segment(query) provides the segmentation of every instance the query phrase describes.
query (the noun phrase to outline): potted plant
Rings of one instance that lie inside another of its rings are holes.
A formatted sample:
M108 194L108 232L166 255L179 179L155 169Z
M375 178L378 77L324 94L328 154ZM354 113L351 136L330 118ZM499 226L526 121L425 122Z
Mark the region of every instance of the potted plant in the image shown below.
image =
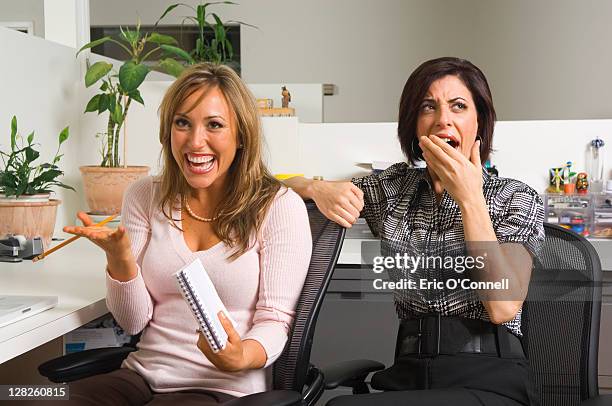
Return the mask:
M10 150L6 152L0 149L0 157L2 161L2 167L0 171L0 235L13 234L20 234L29 239L38 236L42 238L45 249L49 246L54 230L57 207L62 201L55 199L51 199L50 195L54 187L60 187L73 190L73 188L56 179L64 174L57 165L63 155L59 154L61 145L69 138L69 127L63 128L58 137L58 150L50 163L34 164L41 154L35 148L33 131L27 137L27 145L18 133L17 119L14 115L11 121Z
M234 53L232 45L228 38L226 24L231 23L249 26L257 29L257 27L243 22L234 20L223 22L219 16L213 12L207 12L207 8L211 6L220 4L233 5L238 4L230 1L218 1L198 4L195 8L187 4L181 3L177 3L169 6L154 25L157 26L165 16L178 7L188 8L192 11L193 15L183 17L183 24L187 21L195 24L199 30L194 49L187 51L171 44L162 45L162 49L167 53L183 60L185 64L189 65L202 62L209 62L228 65L238 72L240 68L239 64L233 60ZM168 72L177 76L185 68L172 59L169 59L163 63L167 66ZM206 34L207 31L212 31L212 37Z
M149 166L128 166L126 155L126 120L132 100L144 104L139 88L152 68L145 63L154 53L162 51L164 46L177 45L176 41L173 37L156 33L141 32L139 22L135 30L121 29L118 38L108 36L91 42L83 46L77 53L89 48L108 42L114 43L126 52L127 59L116 72L111 63L100 61L88 66L85 76L85 87L90 87L101 81L99 92L90 99L84 112L107 113L106 128L102 134L102 159L99 166L80 166L87 201L91 214L114 214L120 212L123 193L129 184L149 173ZM175 60L172 64L170 57L161 60L154 68L168 72L173 66L180 65ZM121 130L123 128L123 164L122 164L119 150ZM153 48L145 52L146 44L153 44Z

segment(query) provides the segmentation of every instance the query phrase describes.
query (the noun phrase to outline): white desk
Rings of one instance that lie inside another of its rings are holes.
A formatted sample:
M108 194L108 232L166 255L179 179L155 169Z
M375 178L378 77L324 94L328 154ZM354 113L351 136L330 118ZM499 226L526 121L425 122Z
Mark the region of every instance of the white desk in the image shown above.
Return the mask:
M106 259L103 251L86 239L79 239L41 261L34 263L27 261L19 263L8 263L0 262L0 294L21 295L53 295L59 298L58 305L54 308L9 325L0 328L0 364L65 334L108 312L105 301L106 288L105 281L105 269Z

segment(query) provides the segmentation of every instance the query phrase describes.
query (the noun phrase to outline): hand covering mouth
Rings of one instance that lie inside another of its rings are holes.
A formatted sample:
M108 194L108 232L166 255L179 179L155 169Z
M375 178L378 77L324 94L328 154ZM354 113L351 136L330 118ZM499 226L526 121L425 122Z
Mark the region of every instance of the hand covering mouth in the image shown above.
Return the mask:
M460 146L460 142L459 139L452 134L448 133L439 133L437 134L433 134L437 137L448 144L453 148L456 149Z

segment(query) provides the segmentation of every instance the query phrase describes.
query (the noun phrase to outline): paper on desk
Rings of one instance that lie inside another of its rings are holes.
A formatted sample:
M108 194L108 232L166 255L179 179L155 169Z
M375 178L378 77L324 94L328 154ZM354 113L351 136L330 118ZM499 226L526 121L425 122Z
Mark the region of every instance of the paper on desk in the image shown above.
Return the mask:
M97 348L116 347L121 345L118 341L113 328L80 328L64 335L64 345L65 353L68 353Z

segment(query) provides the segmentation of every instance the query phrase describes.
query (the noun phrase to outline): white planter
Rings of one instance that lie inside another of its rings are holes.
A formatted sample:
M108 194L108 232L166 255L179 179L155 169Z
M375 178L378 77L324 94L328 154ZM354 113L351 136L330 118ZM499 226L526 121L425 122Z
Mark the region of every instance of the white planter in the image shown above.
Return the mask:
M15 198L15 196L8 197L4 195L0 195L0 202L19 202L23 203L38 202L46 202L50 200L50 192L45 194L25 195L18 196L20 197Z

